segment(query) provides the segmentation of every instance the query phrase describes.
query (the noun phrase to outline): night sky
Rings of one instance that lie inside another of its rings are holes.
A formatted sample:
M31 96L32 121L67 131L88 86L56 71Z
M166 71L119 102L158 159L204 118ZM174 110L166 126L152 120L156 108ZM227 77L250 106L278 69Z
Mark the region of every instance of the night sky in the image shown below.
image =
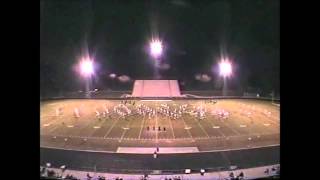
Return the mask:
M133 81L127 82L121 82L117 80L113 80L108 76L112 73L129 76L132 80L137 79L154 79L154 73L151 58L145 50L152 36L157 36L164 42L165 50L161 60L171 68L160 71L162 79L179 79L182 84L182 89L189 90L207 90L220 88L221 80L214 68L222 55L227 56L234 63L234 76L229 79L230 89L245 90L249 88L259 88L265 93L269 93L273 90L279 93L280 83L280 69L279 0L200 0L196 1L178 0L163 1L147 0L135 0L130 1L120 0L83 1L79 0L62 1L44 0L40 2L40 82L42 94L55 92L76 91L84 88L84 84L74 69L80 57L88 53L93 57L97 65L93 85L98 88L115 90L122 89L130 89ZM195 74L206 74L211 78L209 82L205 81L200 81L195 78Z

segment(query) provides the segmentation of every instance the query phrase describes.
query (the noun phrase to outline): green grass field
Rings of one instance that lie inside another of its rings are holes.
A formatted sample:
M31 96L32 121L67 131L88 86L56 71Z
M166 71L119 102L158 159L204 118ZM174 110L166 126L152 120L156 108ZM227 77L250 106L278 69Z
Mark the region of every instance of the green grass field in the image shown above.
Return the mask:
M280 114L279 107L271 104L271 102L255 100L233 99L226 99L224 100L217 100L217 103L211 103L207 100L183 100L167 101L163 102L159 101L142 101L136 100L134 105L130 104L126 104L128 108L132 111L132 114L124 118L113 112L113 107L119 104L122 101L114 100L68 100L46 101L40 103L41 121L40 120L41 140L41 146L45 146L66 148L114 151L119 146L171 146L196 146L203 150L208 150L234 148L240 148L250 146L260 146L275 144L279 144L280 124ZM194 111L196 107L201 106L206 109L205 118L201 120L197 118L189 113L183 113L181 117L177 119L170 118L159 113L150 119L146 116L138 115L136 109L139 104L143 104L151 108L157 108L162 104L166 104L172 109L178 108L181 104L188 104L186 111L189 112ZM227 111L231 114L228 119L222 119L213 113L218 109ZM96 117L96 111L103 112L106 106L110 113L105 117ZM80 118L75 117L74 112L75 107L80 111ZM59 107L62 111L61 116L55 113ZM161 131L153 130L154 126L157 130L160 125ZM146 130L148 126L151 130ZM162 131L165 126L166 131ZM247 113L251 113L250 117Z

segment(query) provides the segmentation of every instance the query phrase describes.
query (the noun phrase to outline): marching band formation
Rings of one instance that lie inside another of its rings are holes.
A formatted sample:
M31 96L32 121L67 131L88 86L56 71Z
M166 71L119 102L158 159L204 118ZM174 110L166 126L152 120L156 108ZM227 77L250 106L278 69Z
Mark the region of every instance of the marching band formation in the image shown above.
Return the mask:
M183 104L178 106L177 104L173 104L173 106L169 106L168 104L164 103L160 104L155 107L151 107L145 104L141 103L138 104L134 101L122 101L113 107L113 113L124 119L131 115L138 115L152 119L158 115L166 117L175 120L181 118L185 114L191 115L200 120L205 119L207 111L205 107L201 105L191 107L187 104ZM102 111L95 107L95 117L101 119L99 118L104 118L111 115L107 105L103 105L103 109ZM224 110L221 110L214 113L214 115L218 115L224 118L230 114ZM74 118L80 118L81 114L79 108L74 108L73 112ZM63 113L63 109L64 108L60 107L56 109L56 116L61 116ZM208 102L212 102L211 100Z
M147 103L139 102L132 100L123 100L115 106L108 108L107 104L103 104L100 108L94 107L95 117L99 119L108 117L110 118L115 115L125 120L129 116L135 115L141 116L150 120L156 119L158 116L163 117L169 118L170 120L174 120L181 119L185 115L193 116L196 120L202 120L206 118L208 113L207 106L203 105L208 103L215 104L218 102L214 100L210 100L204 101L196 105L185 104L165 103L158 103L151 106ZM260 113L264 115L269 118L271 118L271 112L264 109L257 108L254 106L250 106L240 103L241 107L237 110L240 115L249 117L252 123L253 119L251 118L254 112ZM231 114L231 112L219 107L215 107L209 111L210 115L214 116L221 120L225 120L229 118ZM74 107L73 110L73 115L76 119L80 118L82 114L81 111L82 107ZM55 116L62 116L64 113L63 107L58 107L55 111ZM157 129L160 131L161 129L165 130L165 127L153 127L153 129ZM152 127L147 127L148 131ZM111 108L114 110L109 110Z

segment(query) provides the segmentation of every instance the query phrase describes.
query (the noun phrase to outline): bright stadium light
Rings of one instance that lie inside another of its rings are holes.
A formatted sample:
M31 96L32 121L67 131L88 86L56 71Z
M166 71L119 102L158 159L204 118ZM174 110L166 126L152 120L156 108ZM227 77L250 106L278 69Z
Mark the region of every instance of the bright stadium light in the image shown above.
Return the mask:
M94 63L93 59L92 59L87 56L82 58L79 63L78 70L81 76L83 76L85 81L86 89L86 97L90 98L90 89L92 76L94 73Z
M149 53L152 58L154 65L154 75L155 79L160 79L161 77L159 70L161 66L161 62L160 56L162 56L163 52L163 44L161 40L152 38L152 39L149 43Z
M231 76L232 74L232 66L231 62L227 59L222 59L219 64L219 75L223 77L223 88L222 92L223 96L226 96L228 91L227 88L227 78Z
M163 46L161 41L159 40L152 40L150 43L150 53L154 58L158 58L160 55L161 57L161 55L163 51Z
M224 77L227 77L231 75L232 71L232 67L230 62L226 60L222 60L219 64L220 75Z
M91 76L94 72L93 61L89 59L85 59L80 62L80 66L81 74L86 77Z

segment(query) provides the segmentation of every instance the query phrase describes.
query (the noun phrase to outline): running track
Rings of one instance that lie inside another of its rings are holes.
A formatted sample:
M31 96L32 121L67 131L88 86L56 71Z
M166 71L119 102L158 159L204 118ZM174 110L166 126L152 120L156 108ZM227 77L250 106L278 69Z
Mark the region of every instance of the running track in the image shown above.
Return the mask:
M58 168L62 165L67 165L68 169L76 170L105 172L120 173L124 173L127 169L131 172L140 173L144 170L182 170L188 168L196 170L203 168L223 168L225 169L232 165L236 165L239 168L248 168L267 165L280 164L280 146L275 146L269 147L251 149L214 152L190 153L180 154L160 154L156 160L151 154L127 154L115 153L91 152L67 150L44 148L40 148L40 165L45 165L45 163L50 162L52 167Z

